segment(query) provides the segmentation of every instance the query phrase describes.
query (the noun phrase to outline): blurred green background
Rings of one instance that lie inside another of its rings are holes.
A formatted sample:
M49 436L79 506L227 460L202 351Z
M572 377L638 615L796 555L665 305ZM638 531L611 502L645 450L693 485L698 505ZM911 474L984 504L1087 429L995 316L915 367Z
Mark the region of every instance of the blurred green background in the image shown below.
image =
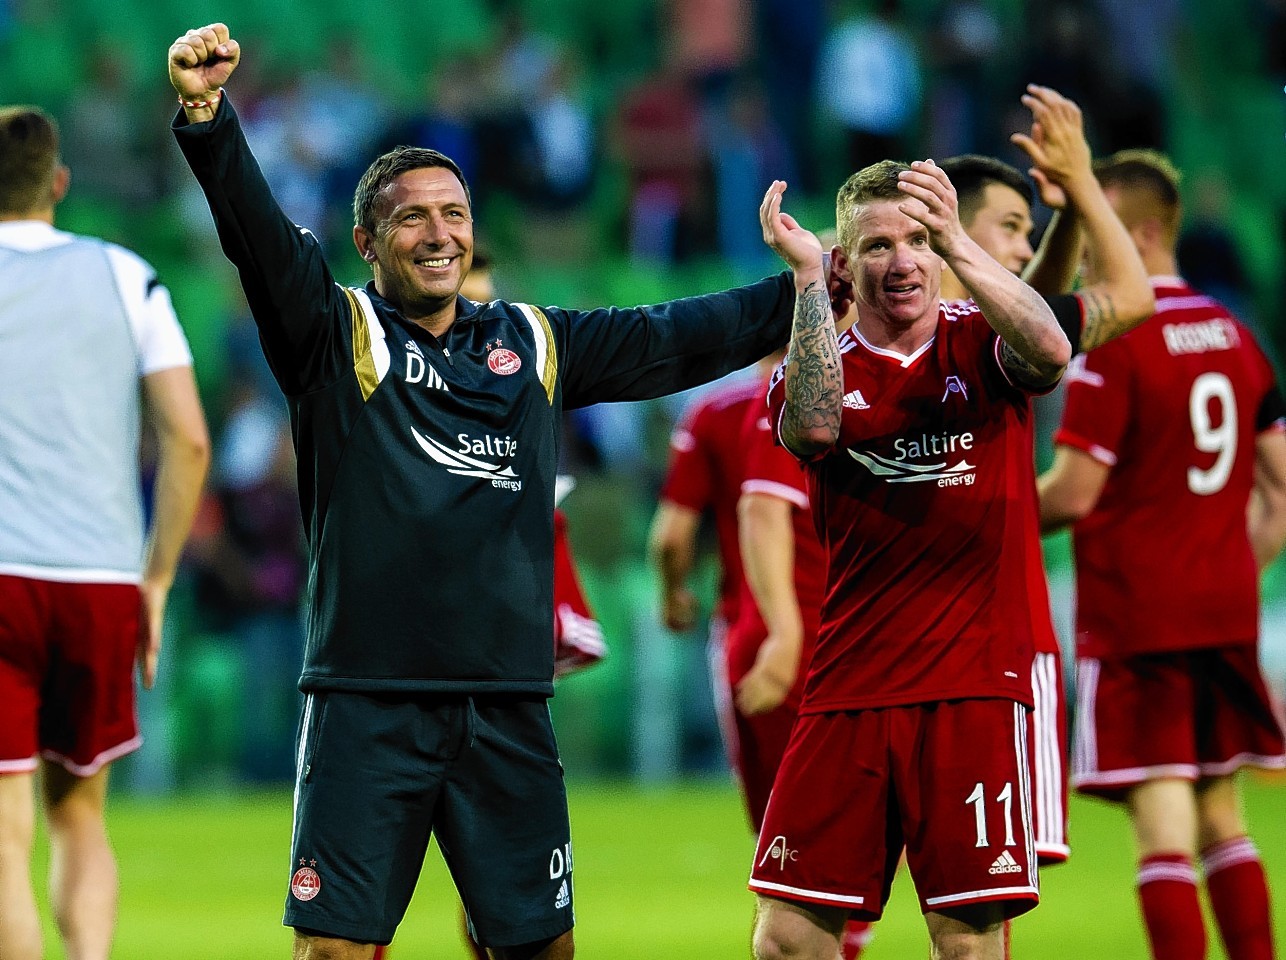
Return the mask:
M191 342L217 445L211 488L174 601L161 685L142 702L149 748L122 766L121 787L143 791L279 779L288 768L295 702L289 686L298 661L298 554L282 452L283 407L263 367L234 272L220 254L206 207L166 130L175 108L164 70L167 45L186 28L219 17L243 43L243 61L228 90L286 210L324 239L334 273L348 283L366 278L349 239L351 185L377 149L403 139L456 151L474 186L479 238L492 255L501 296L571 306L638 303L718 288L777 269L758 237L756 202L768 178L789 177L788 206L818 230L831 224L834 189L870 144L906 157L979 149L1022 164L1007 135L1030 121L1017 99L1029 79L1052 84L1081 101L1095 152L1149 145L1169 151L1185 173L1185 274L1232 305L1276 357L1280 352L1286 170L1286 14L1279 0L1024 3L1020 0L724 0L716 4L646 0L379 0L367 3L232 0L212 6L133 0L0 2L0 102L38 102L60 119L74 184L58 225L118 240L148 257L169 287ZM587 590L605 628L612 658L562 687L554 705L568 758L588 772L662 778L723 768L705 677L704 636L674 637L659 628L643 542L666 460L667 433L688 397L569 415L563 465L580 483L565 506ZM879 43L898 44L900 66L853 82L884 109L887 130L857 134L839 106L858 97L828 81L827 57L855 35L879 27ZM1267 580L1266 660L1272 683L1286 688L1280 567ZM1069 595L1066 539L1046 542L1058 616L1067 637ZM1041 461L1057 414L1057 396L1039 407ZM276 496L271 525L247 496ZM707 560L702 581L707 599L714 571Z
M872 143L905 159L977 150L1025 165L1006 139L1028 121L1017 100L1026 81L1049 83L1081 102L1096 154L1136 145L1166 149L1185 173L1185 275L1235 308L1276 359L1286 344L1281 263L1286 242L1286 5L1279 0L904 0L728 0L712 4L651 0L286 0L199 5L168 0L0 0L0 103L37 102L60 120L74 185L57 223L134 248L157 267L188 333L216 441L216 472L172 603L160 683L139 702L147 746L118 765L113 817L124 882L119 957L247 957L284 952L288 934L277 930L290 799L273 786L289 776L298 658L298 538L282 450L284 408L265 373L234 272L220 254L207 210L166 129L176 106L165 75L166 46L187 28L220 18L243 44L244 60L228 89L283 206L322 239L335 276L353 284L366 278L349 240L351 188L367 161L394 141L437 146L464 162L475 194L479 238L493 255L501 297L579 307L642 303L725 287L778 269L760 243L754 208L770 178L789 179L788 208L815 230L832 225L834 190ZM566 507L583 578L612 652L607 662L561 684L552 707L573 789L581 947L610 958L744 955L751 900L742 888L751 847L713 720L703 632L677 637L660 628L644 542L681 398L569 415L563 465L579 482ZM1073 865L1048 875L1048 904L1018 929L1028 955L1142 957L1124 820L1104 807L1077 803ZM883 120L854 126L853 91L828 84L824 57L876 25L906 55L863 81ZM456 956L455 919L435 860L394 956ZM1286 574L1279 563L1265 581L1264 668L1277 691L1286 690ZM924 955L922 930L904 880L871 957ZM1270 866L1283 848L1280 785L1256 780L1249 801ZM1068 639L1070 598L1067 539L1046 541L1057 622ZM1059 408L1055 396L1039 407L1041 461ZM708 609L715 569L707 554L698 576ZM271 497L273 525L247 506L247 496Z

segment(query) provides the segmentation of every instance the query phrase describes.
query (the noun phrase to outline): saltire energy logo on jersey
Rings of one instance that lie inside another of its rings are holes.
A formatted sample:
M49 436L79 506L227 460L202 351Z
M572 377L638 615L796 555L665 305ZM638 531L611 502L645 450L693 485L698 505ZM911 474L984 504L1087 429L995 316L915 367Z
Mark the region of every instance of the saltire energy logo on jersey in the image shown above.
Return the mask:
M940 487L964 485L972 485L975 481L975 466L962 459L949 466L945 459L940 462L926 463L913 462L913 459L944 456L972 449L974 438L972 433L924 435L914 439L898 438L893 441L894 457L885 457L871 451L847 450L850 456L869 470L873 476L891 483L911 483L934 482Z
M518 491L522 490L522 481L517 476L512 466L487 462L469 454L473 453L484 453L497 457L511 456L516 453L517 441L508 437L501 439L489 436L482 440L473 439L464 434L459 435L462 450L454 450L437 441L427 437L412 428L412 433L417 443L430 458L447 468L447 472L456 475L491 480L491 485L496 488Z

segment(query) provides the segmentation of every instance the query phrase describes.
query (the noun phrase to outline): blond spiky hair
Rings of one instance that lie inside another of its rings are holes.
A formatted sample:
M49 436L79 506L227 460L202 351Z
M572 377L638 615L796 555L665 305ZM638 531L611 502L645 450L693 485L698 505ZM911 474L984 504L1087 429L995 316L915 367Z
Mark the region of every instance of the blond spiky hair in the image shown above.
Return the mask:
M1168 156L1152 149L1133 148L1120 151L1095 163L1094 169L1101 183L1119 183L1124 186L1135 186L1152 185L1163 198L1177 203L1182 176L1180 171Z
M875 200L901 200L906 196L898 187L898 174L911 168L906 164L889 160L884 160L866 167L850 176L838 192L836 204L836 224L839 243L846 250L852 250L855 212L857 207Z
M1171 238L1177 235L1181 214L1180 184L1182 179L1180 171L1166 155L1152 149L1130 149L1120 151L1095 163L1094 167L1095 175L1104 188L1116 188L1133 197L1127 208L1117 210L1126 226L1132 227L1139 218L1145 216L1156 217Z

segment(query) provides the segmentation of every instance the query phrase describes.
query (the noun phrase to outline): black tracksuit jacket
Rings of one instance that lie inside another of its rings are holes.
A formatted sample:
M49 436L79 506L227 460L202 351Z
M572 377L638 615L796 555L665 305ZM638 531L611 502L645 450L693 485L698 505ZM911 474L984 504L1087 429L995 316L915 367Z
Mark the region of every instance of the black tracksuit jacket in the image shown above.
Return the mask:
M207 197L225 254L237 267L269 364L288 401L298 462L299 491L309 550L306 653L300 685L304 689L552 694L553 496L562 411L606 401L644 400L690 388L752 363L788 340L794 301L794 285L787 273L739 289L632 309L572 310L458 300L458 318L440 340L406 319L373 288L348 288L334 281L315 236L291 223L277 205L247 145L232 105L225 96L213 121L190 125L180 110L173 133Z

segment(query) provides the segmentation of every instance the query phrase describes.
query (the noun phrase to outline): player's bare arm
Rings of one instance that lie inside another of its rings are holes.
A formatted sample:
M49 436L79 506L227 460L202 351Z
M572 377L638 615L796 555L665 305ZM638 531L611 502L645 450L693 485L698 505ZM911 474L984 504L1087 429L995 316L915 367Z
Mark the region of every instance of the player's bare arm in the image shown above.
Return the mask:
M229 29L224 23L215 23L199 28L189 30L170 46L167 57L169 77L184 106L188 121L195 123L208 121L214 117L223 87L239 62L240 54L239 44L230 35ZM188 106L189 102L198 106Z
M1086 249L1094 265L1097 281L1079 292L1084 314L1080 348L1086 352L1128 331L1153 313L1155 305L1147 271L1127 230L1116 215L1093 172L1091 149L1084 137L1082 113L1076 104L1050 88L1030 84L1022 101L1033 114L1032 135L1015 134L1011 139L1029 155L1034 165L1030 171L1039 183L1050 183L1061 188L1085 238ZM1067 292L1079 260L1079 248L1056 238L1055 258L1040 267L1043 276L1027 277L1037 289L1046 294ZM1067 276L1067 285L1057 290L1045 288L1063 273Z
M1254 483L1247 511L1248 534L1258 567L1262 571L1278 556L1286 542L1286 434L1276 428L1260 434L1257 439Z
M689 585L689 578L695 564L697 535L701 516L695 511L665 500L657 506L649 536L649 556L661 582L662 619L668 628L678 632L684 632L695 627L697 612L697 600Z
M180 366L153 372L142 380L149 415L155 429L158 443L158 467L155 484L154 506L141 588L146 618L137 656L140 678L145 688L151 688L155 680L161 646L161 631L167 596L173 582L183 546L190 531L210 461L210 440L191 366Z
M1084 235L1077 210L1074 205L1065 203L1063 207L1051 207L1053 213L1042 235L1040 245L1020 275L1026 282L1043 295L1050 296L1071 292L1075 284L1083 257ZM1050 208L1043 186L1040 191L1043 204Z
M761 204L760 217L765 242L793 269L796 282L796 304L785 369L785 398L780 437L790 451L805 456L828 450L838 439L843 389L841 359L820 241L781 209L781 198L787 184L774 180Z
M1089 514L1097 504L1111 469L1081 450L1061 445L1056 448L1052 465L1037 481L1041 534L1048 534L1075 523Z
M785 369L785 403L782 416L781 435L784 444L796 454L809 455L831 448L838 437L842 399L842 372L839 347L824 283L818 279L798 290L792 333Z
M755 662L736 687L736 706L743 715L751 716L774 709L783 703L796 679L803 642L804 624L795 587L795 540L792 513L794 505L780 497L759 493L743 493L738 502L738 532L744 573L756 605L767 629L767 636L759 648Z
M1070 358L1070 345L1043 297L990 256L968 236L959 220L956 192L945 173L931 161L917 161L899 175L899 188L908 196L898 209L927 228L934 251L946 261L1003 341L1002 360L1010 371L1029 386L1041 386L1057 381Z

